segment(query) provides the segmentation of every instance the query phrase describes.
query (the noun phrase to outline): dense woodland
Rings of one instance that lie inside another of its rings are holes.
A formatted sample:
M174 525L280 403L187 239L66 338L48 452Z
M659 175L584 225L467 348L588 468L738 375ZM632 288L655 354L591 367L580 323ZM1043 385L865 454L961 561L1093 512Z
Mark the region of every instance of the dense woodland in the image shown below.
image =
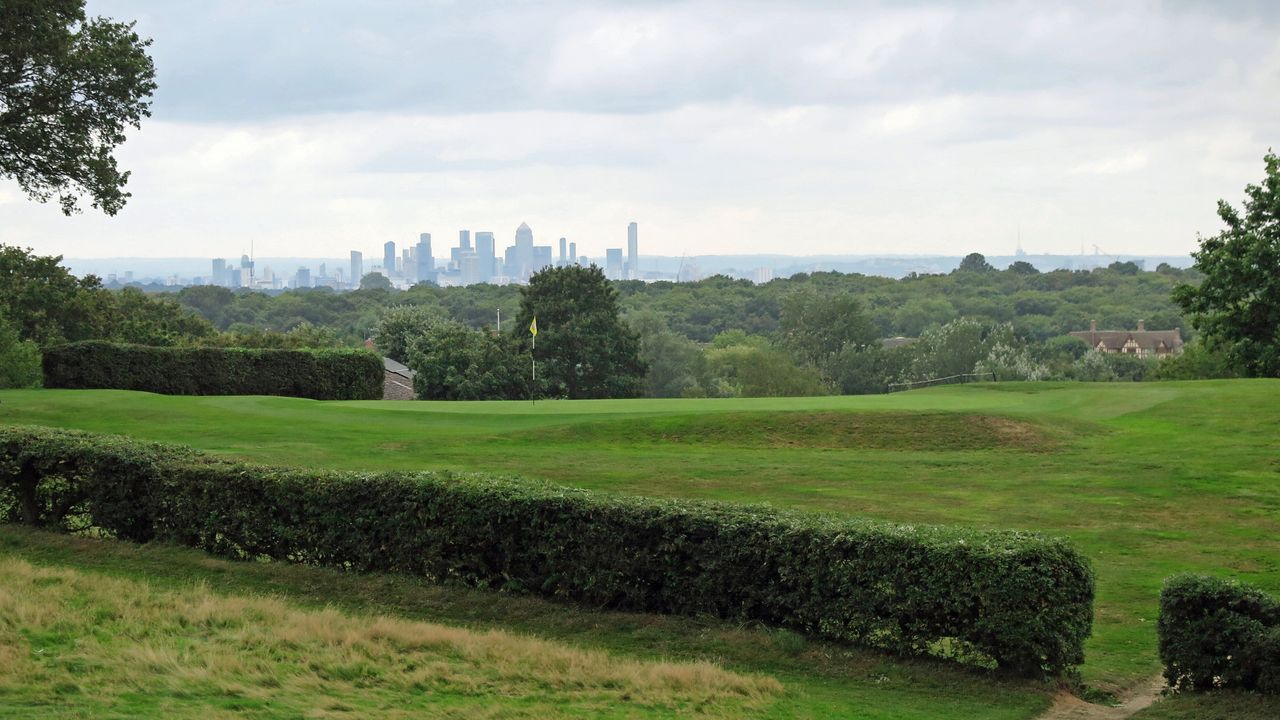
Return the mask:
M1040 272L1027 265L1007 270L960 270L944 275L919 275L899 279L828 272L797 275L760 285L718 276L690 283L624 281L614 283L624 315L656 313L672 331L696 342L707 343L724 331L738 330L750 335L770 335L778 330L784 299L797 291L810 290L826 294L850 294L858 298L883 337L917 337L928 329L962 317L989 324L1009 322L1020 336L1039 341L1086 328L1093 318L1102 328L1132 328L1141 318L1149 329L1182 328L1186 338L1190 330L1169 293L1176 284L1200 282L1197 272L1164 266L1146 273L1132 263L1117 263L1103 270ZM442 315L476 328L493 327L499 307L509 320L519 307L519 287L482 285L442 288L421 284L407 291L372 290L338 293L328 289L294 290L272 295L204 286L185 288L173 295L178 302L195 310L220 330L266 329L285 332L305 322L332 329L347 342L370 336L384 308L399 305L437 307Z
M894 384L975 372L1001 379L1141 380L1151 378L1235 375L1224 359L1191 342L1184 359L1160 362L1096 354L1066 333L1087 328L1093 319L1103 328L1132 328L1142 319L1149 329L1180 328L1188 340L1193 333L1171 296L1174 287L1198 285L1199 272L1163 266L1148 272L1129 262L1089 271L1040 272L1023 262L998 271L975 253L954 273L896 279L837 273L802 274L760 285L719 276L692 283L613 282L590 303L576 303L581 312L622 321L605 336L578 333L572 342L556 340L575 310L571 300L552 316L548 298L529 303L527 287L479 285L445 288L422 284L404 292L381 288L342 293L317 288L269 294L207 286L188 287L172 293L145 294L136 289L108 290L95 278L74 278L53 258L41 258L15 248L0 248L0 282L7 290L0 304L0 344L29 367L41 348L68 341L99 339L153 345L217 345L231 347L353 347L372 337L385 354L414 366L437 384L420 388L419 396L451 399L620 396L754 396L884 392ZM558 354L557 347L593 345L600 351L586 354L587 361L620 344L631 349L611 361L613 370L644 381L600 377L585 391L569 375L554 376L553 368L590 366ZM549 373L535 386L523 375L528 366L527 325L534 312L542 313L545 334L536 354ZM30 384L40 374L35 370L6 379L9 385ZM916 340L904 346L882 342L897 336ZM495 333L498 309L503 311L502 333Z

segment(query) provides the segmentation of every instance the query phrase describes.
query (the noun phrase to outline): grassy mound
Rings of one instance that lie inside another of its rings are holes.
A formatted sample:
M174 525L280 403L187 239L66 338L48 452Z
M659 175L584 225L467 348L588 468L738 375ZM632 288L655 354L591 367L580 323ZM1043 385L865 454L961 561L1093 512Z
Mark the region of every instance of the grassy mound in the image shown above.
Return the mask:
M748 412L613 419L595 423L574 423L524 433L530 440L560 443L609 444L671 444L757 448L791 448L938 451L1007 449L1032 450L1051 448L1055 441L1043 428L1027 421L991 415L951 413L857 412Z

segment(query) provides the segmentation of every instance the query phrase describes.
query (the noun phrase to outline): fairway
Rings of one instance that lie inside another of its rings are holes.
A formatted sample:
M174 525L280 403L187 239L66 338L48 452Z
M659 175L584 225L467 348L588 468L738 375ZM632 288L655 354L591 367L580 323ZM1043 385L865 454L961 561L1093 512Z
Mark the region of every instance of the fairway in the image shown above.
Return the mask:
M267 397L171 397L115 391L0 391L0 421L88 429L185 444L232 457L277 464L356 469L447 468L514 474L630 494L714 499L917 522L1035 530L1067 537L1091 559L1098 576L1095 630L1082 672L1087 685L1118 692L1148 680L1158 672L1154 631L1157 594L1164 578L1179 571L1201 571L1245 579L1273 591L1280 590L1280 445L1280 382L1267 379L1149 384L1024 383L962 386L876 396L769 399L555 401L533 403L323 402Z

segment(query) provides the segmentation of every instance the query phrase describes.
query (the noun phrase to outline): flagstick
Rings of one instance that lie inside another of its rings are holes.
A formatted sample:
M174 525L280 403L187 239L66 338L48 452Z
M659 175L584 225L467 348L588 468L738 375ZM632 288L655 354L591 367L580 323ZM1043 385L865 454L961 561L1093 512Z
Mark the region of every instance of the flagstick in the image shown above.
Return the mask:
M531 400L532 404L536 406L536 358L534 354L536 350L536 333L532 339L531 359L532 367L532 377Z

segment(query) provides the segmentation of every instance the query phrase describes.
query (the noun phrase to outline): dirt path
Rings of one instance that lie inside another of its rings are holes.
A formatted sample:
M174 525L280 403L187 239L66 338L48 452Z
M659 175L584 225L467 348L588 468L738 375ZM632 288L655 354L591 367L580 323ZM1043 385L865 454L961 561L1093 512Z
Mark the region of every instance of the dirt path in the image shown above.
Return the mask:
M1058 695L1050 709L1036 720L1124 720L1149 706L1159 698L1165 685L1163 677L1157 676L1137 687L1117 706L1100 705L1089 703L1065 691Z

